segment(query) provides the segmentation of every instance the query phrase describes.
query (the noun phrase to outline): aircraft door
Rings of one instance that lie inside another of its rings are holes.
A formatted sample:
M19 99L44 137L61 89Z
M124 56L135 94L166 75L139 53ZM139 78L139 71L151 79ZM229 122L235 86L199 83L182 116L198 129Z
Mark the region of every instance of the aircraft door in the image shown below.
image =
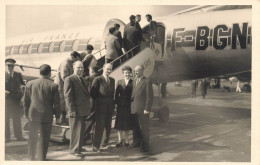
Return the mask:
M110 27L114 27L114 23L115 25L116 23L120 25L120 29L119 29L122 35L123 38L124 27L125 29L125 23L122 21L118 19L112 19L108 21L104 29L102 38L101 47L104 48L105 46L105 42L106 38L109 33L109 29Z

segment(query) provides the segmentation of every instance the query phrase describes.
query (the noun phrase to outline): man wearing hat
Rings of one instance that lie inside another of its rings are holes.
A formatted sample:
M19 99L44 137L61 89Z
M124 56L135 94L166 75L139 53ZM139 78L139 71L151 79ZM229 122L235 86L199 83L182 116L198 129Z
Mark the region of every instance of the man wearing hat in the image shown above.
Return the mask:
M10 120L12 117L13 124L14 134L17 140L21 141L25 140L22 135L21 120L21 115L20 102L22 95L21 85L25 85L23 81L23 79L21 73L14 71L14 64L17 62L13 59L9 58L5 60L5 68L6 66L5 73L5 138L6 142L9 142L11 138L10 135Z

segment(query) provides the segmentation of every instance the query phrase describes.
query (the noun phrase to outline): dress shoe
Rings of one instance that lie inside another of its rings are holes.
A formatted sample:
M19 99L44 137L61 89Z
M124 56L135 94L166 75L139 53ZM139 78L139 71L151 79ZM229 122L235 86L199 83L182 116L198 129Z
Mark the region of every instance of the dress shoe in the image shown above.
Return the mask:
M95 147L93 147L92 150L94 152L100 153L101 152L100 149L99 149Z
M104 142L102 145L102 147L107 147L108 146L108 142Z
M123 141L122 141L116 144L116 146L117 148L122 147L123 143L122 145Z
M19 137L18 139L17 137L17 141L26 141L28 140L23 137Z

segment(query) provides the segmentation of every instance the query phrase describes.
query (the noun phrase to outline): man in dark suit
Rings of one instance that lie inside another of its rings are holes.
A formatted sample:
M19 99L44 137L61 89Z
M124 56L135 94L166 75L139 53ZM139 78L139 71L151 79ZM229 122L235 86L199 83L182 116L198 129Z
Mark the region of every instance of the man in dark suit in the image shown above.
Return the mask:
M115 80L109 76L112 71L112 65L108 63L103 66L103 75L101 76L96 77L93 81L92 86L90 92L91 96L95 101L96 120L96 124L94 138L94 145L93 150L99 152L101 151L99 150L102 138L104 127L106 130L106 137L103 143L104 147L108 145L109 141L109 138L111 130L111 126L112 116L114 112L114 98L115 84Z
M126 52L133 48L141 42L142 38L142 31L136 27L135 16L133 15L131 15L129 19L130 19L130 23L128 23L125 27L123 37L123 45L125 52ZM140 50L140 47L136 47L138 48L133 49L133 55L137 54Z
M123 41L121 33L119 29L120 29L120 25L118 24L114 24L114 26L116 29L115 33L114 34L118 39L119 42L122 48L122 43Z
M23 79L21 73L17 72L14 71L14 64L17 62L13 59L10 58L5 60L5 68L6 66L5 75L5 141L8 142L10 141L10 118L12 118L13 124L14 134L17 140L21 141L25 140L22 135L21 120L21 114L20 101L22 96L21 85L25 85L23 81Z
M135 21L135 25L137 29L142 31L142 29L140 25L141 17L141 16L142 15L138 14L137 13Z
M66 105L67 109L68 109L69 121L71 135L70 136L70 153L75 155L78 156L83 156L81 152L85 150L82 149L83 144L85 127L86 125L86 117L90 115L91 112L90 107L90 97L88 89L83 77L82 77L84 69L83 65L81 61L76 61L73 65L74 73L66 78L64 84L64 93Z
M144 68L143 66L139 65L135 67L135 73L136 77L133 82L133 90L131 100L132 100L131 105L131 114L133 114L133 143L131 147L133 148L141 146L141 151L144 152L148 152L149 150L149 112L151 108L153 101L153 92L152 85L151 81L147 78L143 76Z
M40 73L41 77L35 80L29 81L26 86L23 99L25 115L29 120L30 125L29 134L29 155L32 161L35 159L36 149L38 138L38 130L40 134L38 152L38 160L45 160L49 144L53 118L53 114L55 114L56 120L59 124L60 110L60 105L59 98L58 85L56 84L50 79L51 75L51 67L45 64L40 67Z
M156 41L157 37L157 25L156 21L154 21L153 22L152 17L149 13L148 15L147 13L146 18L149 23L149 31L148 31L150 36L150 40L152 41Z
M73 63L76 61L80 60L80 55L78 52L74 51L72 53L71 51L70 57L64 60L60 65L58 69L57 74L55 78L54 82L59 85L60 102L61 116L61 124L64 125L68 125L68 124L66 120L66 110L64 96L64 84L65 78L72 74L73 74Z
M87 121L90 121L87 124L84 135L84 142L86 142L86 140L87 140L89 136L87 135L91 134L92 146L93 144L94 137L95 121L95 103L94 99L91 98L90 100L91 114L91 115L87 117ZM98 76L98 67L96 66L91 66L89 69L89 74L90 76L85 77L85 81L89 91L90 91L94 78Z

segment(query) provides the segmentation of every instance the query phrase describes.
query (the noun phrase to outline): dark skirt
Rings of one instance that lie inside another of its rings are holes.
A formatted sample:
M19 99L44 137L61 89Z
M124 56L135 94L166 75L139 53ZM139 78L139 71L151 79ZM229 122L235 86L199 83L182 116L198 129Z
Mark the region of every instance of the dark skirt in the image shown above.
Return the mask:
M130 105L124 106L126 105L118 105L117 110L116 118L115 122L115 126L114 128L118 130L131 130L133 129L132 122L131 108L131 106Z

